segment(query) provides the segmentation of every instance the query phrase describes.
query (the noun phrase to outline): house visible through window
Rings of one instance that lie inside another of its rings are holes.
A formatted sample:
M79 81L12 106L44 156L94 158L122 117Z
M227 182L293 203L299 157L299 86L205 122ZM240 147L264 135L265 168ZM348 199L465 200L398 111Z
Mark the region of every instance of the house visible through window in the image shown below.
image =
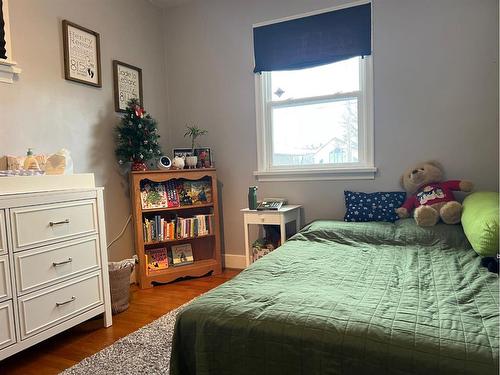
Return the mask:
M353 178L373 178L375 168L373 164L371 33L371 16L370 3L266 25L254 27L254 41L256 69L258 149L259 169L255 174L261 176L283 172L290 176L295 172L346 172Z

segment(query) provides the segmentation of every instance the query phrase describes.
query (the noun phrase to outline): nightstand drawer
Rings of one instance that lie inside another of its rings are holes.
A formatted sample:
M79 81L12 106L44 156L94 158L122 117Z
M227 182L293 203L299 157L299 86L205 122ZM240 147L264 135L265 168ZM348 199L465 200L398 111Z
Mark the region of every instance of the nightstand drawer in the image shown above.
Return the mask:
M14 244L14 251L18 251L39 245L55 242L73 237L81 236L97 232L96 207L96 200L86 200L84 201L68 202L39 206L16 208L11 210L12 235Z
M6 228L5 217L5 212L4 210L0 210L0 255L6 253L7 253Z
M0 256L0 301L7 299L12 297L10 276L8 256Z
M13 306L11 301L6 301L8 302L0 303L0 350L15 343L16 341L15 336L14 323Z
M281 221L280 220L280 216L276 214L270 213L254 213L247 216L246 220L248 224L268 224L279 225Z
M47 329L91 308L99 306L103 303L102 292L102 283L100 273L95 273L76 279L72 280L61 285L35 292L19 298L18 302L19 306L19 313L21 317L21 338L23 339Z
M14 258L17 289L19 294L23 294L35 289L87 272L99 269L100 265L99 256L99 246L97 236L65 242L59 244L31 250L15 253Z

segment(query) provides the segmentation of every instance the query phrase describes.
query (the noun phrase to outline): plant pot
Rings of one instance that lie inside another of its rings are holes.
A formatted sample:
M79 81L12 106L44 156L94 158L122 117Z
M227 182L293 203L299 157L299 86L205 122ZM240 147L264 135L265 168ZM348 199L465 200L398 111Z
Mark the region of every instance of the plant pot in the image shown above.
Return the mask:
M196 157L198 156L187 156L185 160L188 167L189 168L196 168L198 158Z
M148 169L148 168L145 162L141 161L135 161L132 163L131 170L134 171L147 171Z

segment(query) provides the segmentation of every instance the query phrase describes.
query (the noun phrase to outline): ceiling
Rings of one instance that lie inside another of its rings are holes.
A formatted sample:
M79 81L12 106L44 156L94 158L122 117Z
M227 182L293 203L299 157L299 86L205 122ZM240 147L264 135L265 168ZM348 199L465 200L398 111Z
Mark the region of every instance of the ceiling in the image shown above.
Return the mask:
M178 6L189 2L190 0L148 0L152 3L162 8L166 8Z

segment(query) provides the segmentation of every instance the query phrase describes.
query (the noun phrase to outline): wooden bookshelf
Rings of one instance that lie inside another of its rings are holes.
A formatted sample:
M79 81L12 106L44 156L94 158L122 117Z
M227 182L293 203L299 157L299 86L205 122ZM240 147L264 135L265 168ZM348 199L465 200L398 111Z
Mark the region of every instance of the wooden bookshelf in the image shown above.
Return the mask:
M140 289L151 288L154 282L163 283L171 282L177 279L189 276L194 277L204 276L209 273L220 274L222 270L221 259L220 230L216 169L212 168L203 169L148 171L130 172L130 187L134 227L135 245L139 260L138 274ZM141 199L141 181L145 180L160 183L174 179L182 179L193 181L204 179L209 179L211 183L211 191L212 201L206 203L175 207L153 208L143 209ZM167 239L160 241L144 242L143 225L145 219L154 215L176 215L186 218L198 214L213 214L213 222L212 233L195 237ZM172 244L181 244L190 242L193 252L194 262L189 264L175 266L171 265L165 269L152 271L148 271L145 256L147 249L156 246L165 246L169 251Z

